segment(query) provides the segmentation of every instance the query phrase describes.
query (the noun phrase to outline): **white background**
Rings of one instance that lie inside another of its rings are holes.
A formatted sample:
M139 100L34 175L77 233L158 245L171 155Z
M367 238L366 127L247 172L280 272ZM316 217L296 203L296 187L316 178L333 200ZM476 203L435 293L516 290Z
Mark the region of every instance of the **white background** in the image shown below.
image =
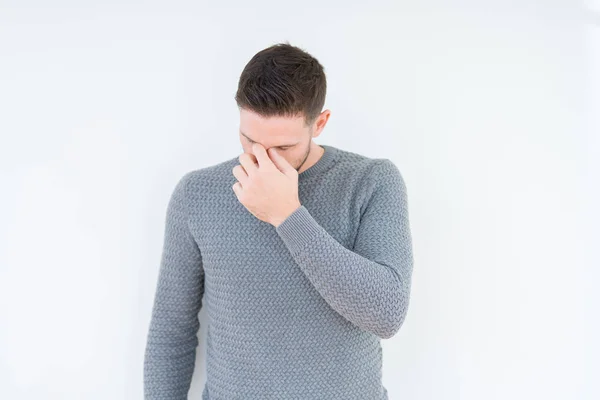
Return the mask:
M0 398L14 400L142 399L143 354L158 271L166 206L177 179L184 173L241 154L237 131L239 114L233 99L242 67L259 50L285 39L311 53L324 65L328 79L327 107L333 114L317 142L396 162L407 184L415 261L409 314L399 334L382 342L384 349L384 383L392 400L501 399L600 399L599 291L600 193L600 4L569 1L349 1L259 2L125 1L0 1ZM198 400L204 384L205 314L202 310L197 364L189 398Z

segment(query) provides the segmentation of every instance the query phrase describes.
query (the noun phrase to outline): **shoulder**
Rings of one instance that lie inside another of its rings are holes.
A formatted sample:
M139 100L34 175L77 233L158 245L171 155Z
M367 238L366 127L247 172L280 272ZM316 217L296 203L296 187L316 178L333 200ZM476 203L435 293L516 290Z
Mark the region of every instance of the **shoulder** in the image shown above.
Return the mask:
M386 196L399 201L406 197L407 188L403 177L397 165L391 160L387 158L379 158L374 160L372 169L369 175L369 180L368 184L372 189L370 193L372 195L378 194L379 197Z
M398 186L403 190L406 189L404 178L398 166L391 159L379 157L380 158L371 157L347 151L342 151L342 155L339 160L339 166L343 169L347 169L351 175L358 177L358 184L367 192L373 192L377 187L393 185Z
M238 159L236 155L216 164L200 168L189 170L180 174L173 184L173 188L171 196L172 201L179 201L189 207L194 207L200 205L206 200L223 193L229 193L230 186L235 182L235 178L232 172L232 168L237 164Z
M221 185L225 181L233 179L232 169L238 162L238 156L232 157L216 164L196 169L190 170L181 175L179 179L179 184L186 186L190 190L213 185Z
M387 158L380 158L375 160L375 166L373 167L372 178L376 182L385 184L398 185L405 190L406 188L405 182L403 176L398 167L393 161Z
M343 168L351 169L355 173L361 173L372 179L383 178L390 175L400 175L399 167L389 158L379 158L371 157L358 153L343 149L337 149L339 157L338 158L338 164Z
M376 203L394 203L405 202L407 197L405 181L398 166L391 159L382 157L372 157L346 150L339 150L337 164L335 169L337 172L336 177L345 184L339 186L352 191L357 203L360 204L361 215L369 205L374 208Z
M380 157L376 157L358 156L354 155L349 158L354 158L353 162L354 166L354 173L357 177L357 192L359 201L361 205L361 215L367 209L377 209L381 212L387 212L390 210L396 210L399 206L405 206L407 202L407 194L406 185L403 176L395 162L388 158Z

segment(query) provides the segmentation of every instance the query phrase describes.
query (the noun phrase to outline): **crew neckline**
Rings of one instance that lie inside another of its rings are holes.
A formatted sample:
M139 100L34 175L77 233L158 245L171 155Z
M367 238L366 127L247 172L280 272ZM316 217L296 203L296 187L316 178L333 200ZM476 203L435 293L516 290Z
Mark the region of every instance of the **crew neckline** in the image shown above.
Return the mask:
M323 172L329 168L336 160L338 155L338 150L336 147L328 145L320 144L319 146L323 148L324 152L317 162L307 169L302 172L298 174L298 178L299 182L319 174Z

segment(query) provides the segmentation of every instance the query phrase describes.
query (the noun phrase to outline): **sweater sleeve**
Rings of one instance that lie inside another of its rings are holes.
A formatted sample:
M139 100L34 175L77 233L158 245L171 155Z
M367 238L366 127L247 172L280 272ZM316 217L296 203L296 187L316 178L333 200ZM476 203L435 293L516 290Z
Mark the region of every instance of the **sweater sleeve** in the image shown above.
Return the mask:
M185 400L190 386L195 364L196 349L198 342L197 334L199 327L198 314L201 308L204 289L204 275L200 251L189 229L186 188L191 172L182 177L176 185L167 206L163 246L158 278L147 339L144 362L144 399L149 400Z
M384 339L390 338L398 332L404 321L408 309L413 264L412 243L408 215L407 191L404 181L397 167L388 159L379 159L371 177L376 180L370 197L362 213L355 242L352 250L345 247L334 238L315 220L306 207L302 205L275 228L298 265L326 302L336 311L353 324Z

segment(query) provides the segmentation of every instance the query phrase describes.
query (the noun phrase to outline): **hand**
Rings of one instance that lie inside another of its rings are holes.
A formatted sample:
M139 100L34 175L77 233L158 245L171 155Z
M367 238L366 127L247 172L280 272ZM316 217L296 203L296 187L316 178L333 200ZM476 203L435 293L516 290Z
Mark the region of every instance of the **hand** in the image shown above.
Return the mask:
M261 144L253 143L253 149L255 160L249 153L244 153L239 156L240 165L236 165L231 171L238 181L232 187L238 199L255 217L276 227L280 224L301 205L298 196L298 172L291 164L272 147L268 152Z

